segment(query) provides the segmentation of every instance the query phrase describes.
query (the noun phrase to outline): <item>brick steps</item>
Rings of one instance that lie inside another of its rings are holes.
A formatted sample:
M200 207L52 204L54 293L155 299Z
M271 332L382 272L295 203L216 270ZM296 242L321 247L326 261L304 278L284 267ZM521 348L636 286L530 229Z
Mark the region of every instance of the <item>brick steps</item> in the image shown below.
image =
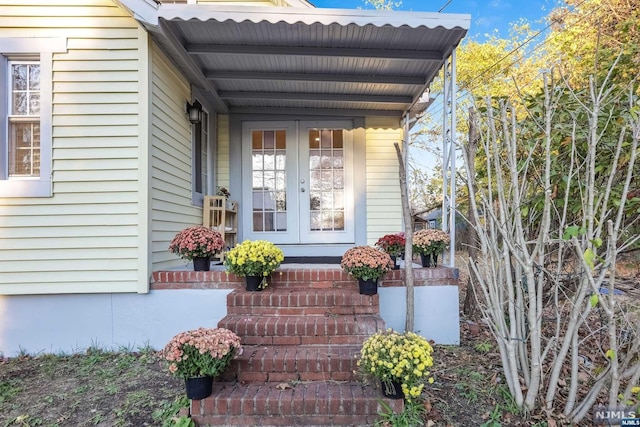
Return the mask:
M273 287L261 292L245 292L239 291L230 293L227 297L228 314L277 315L343 315L379 314L379 300L378 295L372 296L361 295L353 289L343 288L309 288L291 287L284 289L277 285L276 292Z
M305 382L291 385L271 383L251 383L247 384L224 382L214 383L212 396L206 399L192 402L191 413L193 418L197 419L198 425L230 426L371 426L377 417L377 413L382 410L380 403L380 390L372 386L366 386L359 382ZM401 410L403 401L384 400L397 411Z
M218 327L227 328L240 336L244 351L214 384L211 397L191 403L191 415L197 426L367 426L373 424L382 409L380 387L367 386L358 380L356 358L364 341L372 334L386 327L379 313L379 296L359 295L357 286L352 281L345 287L340 286L341 270L331 269L312 273L292 271L281 276L275 275L268 288L260 292L247 292L243 287L227 294L227 315L218 322ZM401 410L403 402L386 400L395 410Z
M358 370L356 357L360 352L361 345L352 345L272 346L272 348L264 346L245 346L243 354L233 361L221 378L226 381L236 380L242 382L267 381L357 381L358 379L354 371Z
M243 338L243 343L250 345L273 345L356 344L364 342L366 337L384 328L384 322L379 315L366 314L357 316L352 315L336 316L291 316L287 315L279 316L271 316L227 315L218 323L219 327L227 328ZM259 342L252 342L251 337L257 337Z

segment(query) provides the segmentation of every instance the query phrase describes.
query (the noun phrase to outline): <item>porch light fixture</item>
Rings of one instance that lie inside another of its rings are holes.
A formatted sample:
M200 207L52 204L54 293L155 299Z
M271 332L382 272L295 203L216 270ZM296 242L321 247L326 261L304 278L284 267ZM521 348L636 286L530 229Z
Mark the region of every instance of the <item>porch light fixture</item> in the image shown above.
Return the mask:
M197 124L201 122L202 118L202 105L196 100L192 105L187 101L186 107L186 111L188 115L189 121L193 124Z

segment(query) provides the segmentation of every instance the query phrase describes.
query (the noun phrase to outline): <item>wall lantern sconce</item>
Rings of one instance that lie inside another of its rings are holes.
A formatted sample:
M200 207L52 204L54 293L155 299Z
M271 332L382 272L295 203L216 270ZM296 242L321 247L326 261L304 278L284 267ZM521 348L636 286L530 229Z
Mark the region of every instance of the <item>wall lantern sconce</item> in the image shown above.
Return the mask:
M188 115L189 121L193 124L197 124L201 122L202 118L202 106L197 100L192 104L187 102L186 107L186 111Z

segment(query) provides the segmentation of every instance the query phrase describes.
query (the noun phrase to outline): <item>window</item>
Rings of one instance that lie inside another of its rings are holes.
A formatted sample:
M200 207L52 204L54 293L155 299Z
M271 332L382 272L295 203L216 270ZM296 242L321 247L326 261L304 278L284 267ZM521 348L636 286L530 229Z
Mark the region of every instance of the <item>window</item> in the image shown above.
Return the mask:
M195 192L203 195L207 195L208 146L209 136L208 122L209 118L207 112L203 111L201 115L201 122L195 125L195 139L193 151L194 153L194 188Z
M52 171L52 76L53 53L66 52L66 38L0 38L0 117L0 197L50 197L52 193L51 175Z
M39 61L9 61L9 93L8 136L8 177L39 177L40 173L40 66Z
M200 206L203 204L204 196L211 194L210 189L212 187L210 170L213 171L213 147L212 149L214 131L213 133L210 128L211 124L211 119L207 111L203 110L201 113L201 119L200 123L192 125L193 135L192 154L192 193L193 204Z

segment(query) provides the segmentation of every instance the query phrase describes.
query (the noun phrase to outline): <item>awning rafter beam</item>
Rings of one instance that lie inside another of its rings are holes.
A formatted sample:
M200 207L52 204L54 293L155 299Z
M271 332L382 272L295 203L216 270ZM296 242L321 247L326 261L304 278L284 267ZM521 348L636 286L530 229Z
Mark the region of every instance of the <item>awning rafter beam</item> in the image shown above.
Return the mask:
M347 74L305 73L284 73L262 72L248 72L247 71L205 71L204 73L206 78L212 80L240 80L263 81L296 81L311 82L318 81L322 82L383 84L408 85L425 85L425 79L421 77L392 75L387 76L383 75Z
M314 116L333 117L342 119L346 116L367 116L390 117L402 117L403 110L370 110L348 109L329 109L307 108L295 108L277 107L268 109L268 114L273 115L294 116ZM235 114L246 114L250 115L265 114L265 109L260 107L232 107L230 109L230 113Z
M220 91L218 94L221 99L240 99L269 100L299 100L332 101L357 102L387 104L409 104L413 101L411 96L383 95L345 94L317 93L309 93L295 92L291 93L275 92L248 92L226 91Z
M243 45L199 44L185 44L184 47L187 52L192 55L209 54L214 53L218 54L241 55L264 55L326 57L370 58L396 60L423 61L443 61L444 52L438 51L410 50L362 48L335 48L283 46Z

